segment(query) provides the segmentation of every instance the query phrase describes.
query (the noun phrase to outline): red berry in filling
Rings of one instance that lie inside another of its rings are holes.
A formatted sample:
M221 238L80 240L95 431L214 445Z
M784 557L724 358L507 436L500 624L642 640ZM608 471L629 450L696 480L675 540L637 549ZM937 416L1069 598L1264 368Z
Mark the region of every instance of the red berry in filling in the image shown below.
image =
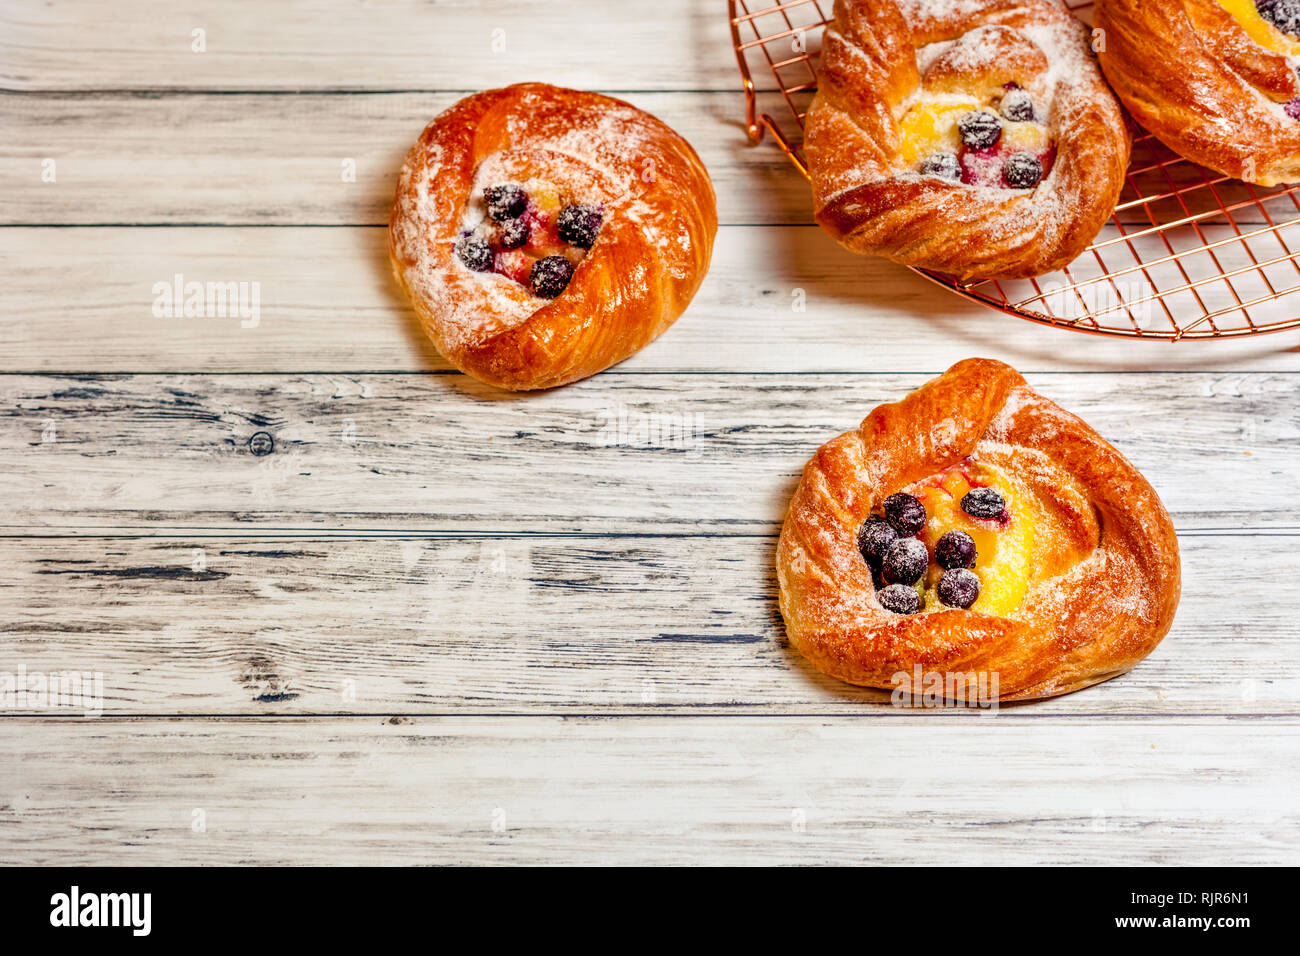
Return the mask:
M521 251L501 251L496 254L493 270L523 285L529 285L534 261Z
M1050 172L1055 160L1055 150L1051 147L1039 153L1011 152L1003 142L997 149L989 151L964 150L960 158L962 166L962 181L969 185L997 188L1032 188L1032 186L1014 186L1007 176L1006 165L1011 156L1023 155L1038 161L1039 181ZM1011 171L1014 176L1026 176L1016 181L1029 183L1029 168L1016 168ZM1018 165L1026 160L1015 160Z

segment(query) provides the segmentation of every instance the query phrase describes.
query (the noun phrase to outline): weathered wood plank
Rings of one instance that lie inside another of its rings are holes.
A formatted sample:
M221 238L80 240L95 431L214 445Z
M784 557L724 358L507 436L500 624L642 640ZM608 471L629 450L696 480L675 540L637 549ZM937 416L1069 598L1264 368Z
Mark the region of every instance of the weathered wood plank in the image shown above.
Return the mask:
M762 376L603 376L552 393L508 396L460 375L300 375L36 376L0 376L0 402L9 424L0 440L10 504L3 524L20 531L90 528L157 529L193 527L325 530L616 532L771 533L778 525L807 457L824 441L854 426L878 403L899 399L928 375ZM1299 421L1296 375L1155 373L1138 378L1069 374L1034 375L1032 382L1108 436L1153 481L1181 529L1293 528L1300 524L1300 475L1294 467ZM259 456L258 434L270 436L275 451Z
M108 5L89 0L65 0L57 5L31 0L10 0L0 10L0 87L21 90L471 90L531 79L584 88L615 85L624 89L741 90L724 4L689 0L620 0L615 18L607 4L578 0L469 0L431 4L417 0L326 4L295 0L267 4L256 0L226 0L215 7L197 0L126 0Z
M378 718L302 721L0 720L0 827L6 862L34 864L259 863L654 863L1281 864L1300 860L1294 793L1300 783L1300 734L1294 721L1045 722L1004 715L996 718L825 720L743 718L579 720L445 718L383 723Z
M447 369L446 364L427 343L388 267L384 231L379 228L114 228L0 228L0 371L358 371ZM1108 340L1034 325L968 302L891 263L848 254L814 226L720 229L711 272L687 314L662 338L614 371L671 372L937 371L974 353L1002 359L1025 370L1243 369L1300 371L1296 332L1236 341L1164 343ZM259 301L257 328L242 328L239 317L156 318L156 283L171 284L177 274L191 281L256 284Z
M406 151L429 120L460 98L464 93L176 95L106 94L33 95L0 93L0 127L6 130L5 156L0 157L0 192L7 197L1 215L5 224L63 224L386 225L397 176ZM776 148L753 148L742 129L743 101L735 93L629 93L621 96L662 118L693 144L712 173L722 224L811 222L808 184Z
M0 191L7 197L0 219L4 224L64 224L377 225L386 224L398 171L408 146L432 117L456 101L464 93L272 94L147 94L86 92L71 94L0 93L0 126L9 135L0 162ZM722 224L806 224L812 221L809 185L771 143L753 147L741 128L743 101L733 92L629 92L621 96L666 120L695 146L713 175ZM1189 188L1182 196L1128 209L1120 214L1132 233L1149 226L1151 216L1166 222L1250 202L1258 193L1235 181ZM1189 166L1142 176L1145 194L1201 184L1200 173ZM1296 205L1289 196L1267 201L1272 223L1296 219ZM1270 235L1258 235L1252 243L1264 262L1288 252ZM1257 209L1249 205L1234 212L1234 221L1245 232L1265 224ZM1189 226L1173 234L1172 247L1182 250L1201 240ZM1118 246L1109 257L1112 269L1127 266L1127 250ZM1151 260L1170 252L1159 240L1145 243ZM1294 267L1274 270L1296 285ZM1293 248L1300 228L1290 228L1285 235ZM1228 225L1222 213L1204 221Z
M511 538L283 538L66 539L0 538L0 674L100 673L105 714L632 714L722 712L864 716L890 712L886 695L849 687L816 672L784 640L772 564L774 537ZM1017 710L1035 716L1300 714L1300 682L1277 666L1300 635L1291 604L1278 600L1279 583L1300 578L1300 532L1284 535L1183 535L1184 597L1174 629L1158 650L1129 675L1100 687ZM35 697L6 708L35 715L82 713L85 701L50 703Z

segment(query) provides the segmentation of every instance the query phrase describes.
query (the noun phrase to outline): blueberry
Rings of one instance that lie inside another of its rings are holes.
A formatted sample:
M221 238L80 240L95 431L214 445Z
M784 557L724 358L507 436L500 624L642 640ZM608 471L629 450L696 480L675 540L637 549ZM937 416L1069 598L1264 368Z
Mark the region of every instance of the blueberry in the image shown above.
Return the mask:
M1293 35L1300 35L1300 0L1257 0L1256 5L1260 16L1272 24L1280 31Z
M960 181L962 173L960 162L955 154L944 152L939 152L928 155L921 161L919 169L921 175L938 177L947 180Z
M1026 91L1022 89L1012 89L1002 97L999 107L1001 113L1004 118L1011 121L1020 122L1032 121L1035 117L1035 106L1032 96Z
M479 237L471 236L465 236L458 240L455 246L455 253L462 263L468 268L477 272L486 272L492 268L493 260L493 253L487 240Z
M961 609L971 608L980 595L980 580L972 571L962 568L956 568L945 572L938 583L937 594L940 601L946 606Z
M962 498L961 505L963 511L972 517L983 520L993 520L1000 519L1006 511L1005 501L1000 493L990 487L973 488Z
M900 535L909 536L919 533L925 526L927 519L926 509L920 500L911 494L897 493L886 498L883 504L884 513L889 522Z
M509 250L519 248L527 243L531 235L530 226L523 219L514 219L502 223L498 229L498 240L502 248Z
M602 224L602 213L597 207L572 204L562 209L556 220L557 233L562 240L580 248L588 249L594 244Z
M533 265L530 276L531 285L534 293L541 298L553 299L563 292L571 280L573 268L568 259L559 255L552 255L539 260Z
M515 219L522 215L527 207L527 194L519 186L507 184L488 187L484 192L484 200L490 217L498 222Z
M886 553L883 564L883 574L886 581L899 584L913 585L919 581L925 573L929 565L929 554L925 545L916 538L903 538L895 542Z
M974 540L965 532L955 530L945 533L935 545L935 558L940 567L948 570L973 567L977 557L977 550Z
M963 143L968 148L974 150L987 150L995 146L1002 136L1002 125L997 115L983 110L965 113L958 121L958 125Z
M1035 187L1042 180L1043 170L1041 162L1033 153L1023 152L1017 152L1008 156L1003 165L1003 176L1010 187L1020 189L1027 189Z
M1283 107L1287 116L1294 120L1300 121L1300 98L1286 102Z
M896 614L905 615L917 614L921 609L921 597L914 588L896 584L885 587L877 592L877 598L882 607Z
M877 570L881 567L886 553L898 538L898 534L885 518L872 515L862 526L858 534L858 547L866 563Z

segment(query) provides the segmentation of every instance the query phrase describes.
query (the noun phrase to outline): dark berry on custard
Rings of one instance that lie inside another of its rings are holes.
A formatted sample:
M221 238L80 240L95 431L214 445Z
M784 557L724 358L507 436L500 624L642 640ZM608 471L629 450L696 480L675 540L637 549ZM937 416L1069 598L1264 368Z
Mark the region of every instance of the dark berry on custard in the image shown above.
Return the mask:
M889 549L898 539L898 534L885 518L878 516L871 516L862 526L858 535L858 547L866 563L877 570L881 567L885 556Z
M1000 112L1005 119L1016 122L1026 122L1035 119L1035 106L1032 96L1026 91L1022 89L1013 89L1004 95L999 106Z
M457 241L455 248L456 255L465 266L473 271L482 272L488 271L492 268L494 255L487 240L473 236L465 236Z
M956 530L945 533L935 545L935 558L940 567L947 570L973 567L976 561L977 551L974 540L965 532Z
M1003 176L1010 187L1020 189L1027 189L1035 187L1041 181L1043 173L1042 163L1037 156L1028 152L1017 152L1008 156L1003 165Z
M886 553L883 564L883 575L887 582L908 585L915 585L925 573L929 565L929 555L924 543L914 538L903 538L895 542Z
M563 208L556 219L556 227L559 237L565 242L588 250L594 243L601 227L603 217L601 212L597 207L572 204Z
M955 154L944 152L938 152L925 157L920 164L919 170L922 175L933 176L953 181L960 181L962 173L961 166L958 158Z
M499 222L516 219L524 213L527 207L527 194L519 186L508 184L489 186L484 192L484 199L489 217Z
M530 281L534 294L542 298L553 299L563 292L571 280L573 268L568 259L559 255L552 255L536 261L531 270Z
M530 240L531 230L527 222L522 219L514 219L501 223L497 231L498 241L502 249L510 250L518 248L524 245Z
M1256 6L1261 17L1283 32L1293 35L1300 35L1300 0L1257 0Z
M880 604L887 610L899 615L910 615L918 613L921 609L921 597L914 588L896 584L885 587L877 592L877 598Z
M1002 518L1006 510L1005 502L1001 494L991 487L982 487L972 489L962 498L961 505L963 511L972 517L983 520L996 520Z
M1300 98L1286 102L1283 107L1287 116L1294 120L1300 121Z
M940 579L937 588L937 596L944 605L954 608L969 609L979 597L980 589L979 579L972 571L962 568L947 570Z
M967 113L959 119L958 125L962 141L967 148L974 150L985 150L993 148L1001 138L1003 129L999 117L991 112L981 110Z
M883 506L885 516L889 522L900 535L909 536L919 533L925 526L927 519L926 509L921 501L913 495L902 493L897 493L885 499Z

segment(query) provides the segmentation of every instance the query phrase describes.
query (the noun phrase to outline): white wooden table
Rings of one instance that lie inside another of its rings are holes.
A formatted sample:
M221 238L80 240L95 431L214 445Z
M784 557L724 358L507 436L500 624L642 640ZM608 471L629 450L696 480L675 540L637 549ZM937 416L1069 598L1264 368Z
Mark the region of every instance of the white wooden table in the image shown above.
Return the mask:
M749 147L722 0L347 2L8 0L0 10L0 379L5 516L0 544L0 672L102 672L104 713L10 706L0 720L0 861L32 863L835 862L1297 863L1299 745L1300 335L1228 343L1130 344L1041 328L972 306L887 262L851 257L810 224L806 187L773 147ZM1183 604L1171 636L1131 675L1072 696L986 715L896 710L813 672L783 639L772 567L775 534L802 464L819 444L961 358L1003 358L1114 441L1152 479L1178 523L1185 567ZM454 373L423 340L386 264L384 227L397 167L422 124L465 92L529 78L611 92L655 112L694 142L715 176L721 221L713 270L691 309L662 340L616 369L558 392L511 398ZM185 281L259 283L260 322L245 329L237 317L156 317L154 285ZM249 440L264 431L275 450L255 456Z

